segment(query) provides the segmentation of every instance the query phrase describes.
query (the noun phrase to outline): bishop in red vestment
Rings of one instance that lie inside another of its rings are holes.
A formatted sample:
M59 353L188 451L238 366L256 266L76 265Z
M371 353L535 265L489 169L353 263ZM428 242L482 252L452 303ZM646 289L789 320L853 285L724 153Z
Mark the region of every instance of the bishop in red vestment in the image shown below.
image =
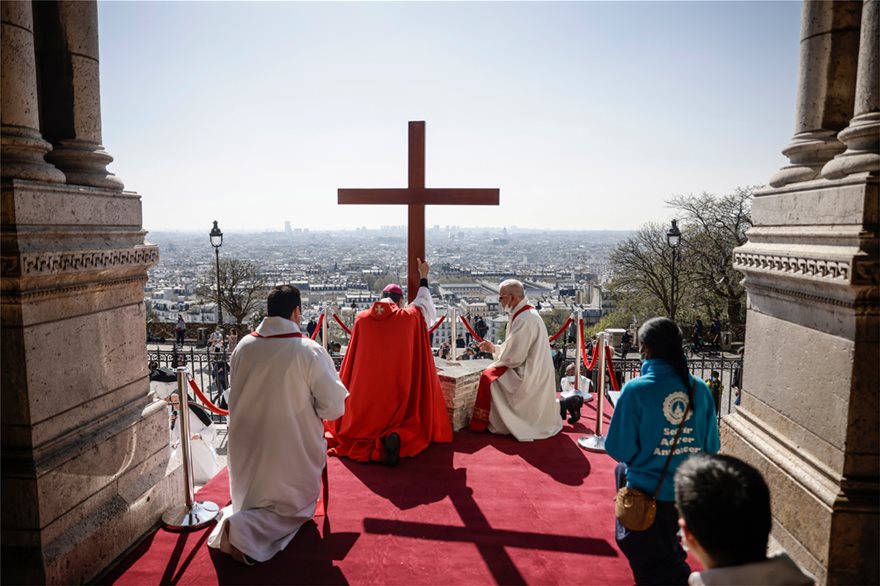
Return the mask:
M428 263L419 261L421 281L418 293L411 306L402 307L402 290L396 284L385 288L382 299L357 315L348 349L340 370L340 378L349 391L345 413L341 418L325 423L331 455L346 456L357 461L381 461L394 466L400 457L412 457L426 449L431 442L451 442L452 430L430 346L426 322L433 322L436 314L427 285Z

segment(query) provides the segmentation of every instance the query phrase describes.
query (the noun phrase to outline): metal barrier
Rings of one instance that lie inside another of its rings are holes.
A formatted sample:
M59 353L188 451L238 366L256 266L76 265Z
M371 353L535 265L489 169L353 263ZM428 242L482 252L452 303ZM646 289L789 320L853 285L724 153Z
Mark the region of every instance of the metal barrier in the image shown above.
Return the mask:
M160 367L167 367L173 369L179 366L185 366L191 374L199 387L215 404L222 407L221 400L222 391L229 386L229 362L231 354L227 351L217 352L210 352L208 348L182 350L164 349L157 347L151 349L148 345L147 350L148 364L154 362ZM336 370L340 369L343 355L339 354L331 354ZM211 417L214 423L226 423L228 418L211 412ZM219 375L216 363L220 362L225 369L225 379ZM225 388L218 388L218 383L225 384ZM193 402L202 403L194 397Z
M722 398L719 419L733 410L733 386L741 387L743 356L726 356L722 353L714 355L703 355L688 357L688 367L692 375L705 381L710 378L712 371L718 371L723 385ZM641 358L623 358L615 357L612 362L614 370L620 375L618 378L621 386L627 381L639 375L641 367ZM597 368L592 371L592 380L594 388L599 389L599 376ZM573 356L566 359L563 369L569 364L576 363Z

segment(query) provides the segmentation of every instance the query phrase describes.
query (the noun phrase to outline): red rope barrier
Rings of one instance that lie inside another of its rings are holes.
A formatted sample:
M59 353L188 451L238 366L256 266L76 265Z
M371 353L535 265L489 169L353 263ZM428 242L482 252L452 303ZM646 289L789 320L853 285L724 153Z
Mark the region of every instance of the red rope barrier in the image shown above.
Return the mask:
M320 313L319 319L315 328L310 338L312 340L316 340L318 334L321 330L323 324L324 318L324 313Z
M594 348L592 359L588 359L586 351L586 341L584 331L583 318L579 322L580 337L582 342L580 350L585 369L588 370L593 370L596 365L598 354Z
M446 318L446 314L444 314L435 324L428 329L428 333L429 335L433 333L445 319Z
M225 416L229 416L229 411L221 408L213 404L210 400L199 388L193 379L189 379L189 383L195 394L210 411L219 415Z
M349 336L351 335L351 331L342 321L335 313L331 315L334 319L343 329Z
M482 343L484 340L478 335L476 333L472 328L465 317L466 316L459 316L461 321L462 321L468 331L474 338L478 343Z
M573 322L570 316L567 321L563 325L554 335L550 336L548 341L551 342L555 341L570 325Z
M619 391L620 389L619 381L617 379L616 373L613 366L613 354L610 346L605 346L606 356L606 360L609 373L610 380L611 386L614 391Z

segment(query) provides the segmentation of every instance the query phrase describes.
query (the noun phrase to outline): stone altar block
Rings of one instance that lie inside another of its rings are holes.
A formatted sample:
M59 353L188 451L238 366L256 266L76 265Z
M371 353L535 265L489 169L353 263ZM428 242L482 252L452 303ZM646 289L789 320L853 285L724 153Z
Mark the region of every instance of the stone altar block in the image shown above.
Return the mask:
M469 424L473 411L480 375L493 362L488 359L461 361L456 365L449 365L446 360L434 357L437 368L443 394L453 431L458 431L464 428Z

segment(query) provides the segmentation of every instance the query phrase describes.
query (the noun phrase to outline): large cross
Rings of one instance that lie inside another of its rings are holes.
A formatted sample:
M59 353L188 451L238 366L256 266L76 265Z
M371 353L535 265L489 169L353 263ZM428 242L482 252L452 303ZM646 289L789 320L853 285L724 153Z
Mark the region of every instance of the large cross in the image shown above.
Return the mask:
M419 276L417 258L425 259L425 205L499 205L500 189L436 188L425 188L425 121L409 121L408 188L349 189L343 188L338 189L338 204L406 204L408 208L408 298L410 302L415 298L419 285Z

